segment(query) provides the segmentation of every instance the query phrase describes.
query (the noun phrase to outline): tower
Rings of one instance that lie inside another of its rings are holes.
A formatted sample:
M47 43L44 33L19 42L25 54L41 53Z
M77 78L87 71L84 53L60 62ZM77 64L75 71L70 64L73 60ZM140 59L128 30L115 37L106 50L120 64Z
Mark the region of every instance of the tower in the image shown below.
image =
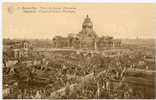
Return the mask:
M82 29L79 33L80 39L80 48L91 49L96 49L96 42L95 44L97 36L94 30L93 29L93 24L91 20L87 14L86 17L83 22L82 25Z
M84 21L82 25L82 29L83 33L88 35L92 33L93 31L93 24L91 20L88 15L87 15L85 19L84 20Z

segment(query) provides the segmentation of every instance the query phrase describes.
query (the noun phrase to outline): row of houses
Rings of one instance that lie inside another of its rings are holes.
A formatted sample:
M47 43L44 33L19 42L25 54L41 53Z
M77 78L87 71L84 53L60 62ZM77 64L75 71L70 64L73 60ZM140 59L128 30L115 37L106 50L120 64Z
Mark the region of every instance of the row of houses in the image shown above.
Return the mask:
M8 41L8 42L4 44L3 55L4 58L8 57L6 58L11 59L15 59L23 57L26 58L29 56L32 50L32 46L30 42L26 41Z

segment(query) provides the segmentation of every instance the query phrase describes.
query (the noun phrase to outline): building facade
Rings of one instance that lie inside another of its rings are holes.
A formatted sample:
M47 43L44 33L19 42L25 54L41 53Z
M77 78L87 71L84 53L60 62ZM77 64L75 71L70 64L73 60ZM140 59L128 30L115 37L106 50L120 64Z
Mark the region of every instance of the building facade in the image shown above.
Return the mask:
M115 38L109 36L105 36L99 37L96 33L93 28L93 24L91 20L88 15L87 15L82 24L82 29L79 33L75 34L70 34L66 37L56 36L53 38L53 43L55 48L70 48L87 49L92 50L108 48L113 47L120 47L121 43L121 41L117 39L113 39Z
M3 50L4 54L9 57L6 57L10 59L15 59L23 57L27 58L30 54L32 49L32 48L31 44L27 41L12 41L7 43L8 46L6 50Z

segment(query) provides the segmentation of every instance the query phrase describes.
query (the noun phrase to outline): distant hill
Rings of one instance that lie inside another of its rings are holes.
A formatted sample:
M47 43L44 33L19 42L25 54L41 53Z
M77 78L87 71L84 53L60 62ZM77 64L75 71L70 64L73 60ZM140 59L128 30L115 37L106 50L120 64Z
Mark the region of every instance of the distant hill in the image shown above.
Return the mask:
M121 39L122 44L125 45L139 46L143 46L154 47L156 46L155 42L156 44L156 39ZM32 47L41 48L49 48L53 47L53 41L50 39L27 39L27 41L28 41L34 46ZM8 44L10 42L12 42L15 41L13 42L18 41L24 41L21 39L3 39L3 44L4 46Z
M122 44L135 45L139 45L142 46L140 45L149 46L156 46L155 43L156 43L156 39L121 39Z
M52 40L48 39L25 39L28 41L34 46L32 47L39 48L49 48L53 46L53 44ZM3 39L3 45L6 46L7 45L11 42L20 41L18 42L25 40L23 39Z

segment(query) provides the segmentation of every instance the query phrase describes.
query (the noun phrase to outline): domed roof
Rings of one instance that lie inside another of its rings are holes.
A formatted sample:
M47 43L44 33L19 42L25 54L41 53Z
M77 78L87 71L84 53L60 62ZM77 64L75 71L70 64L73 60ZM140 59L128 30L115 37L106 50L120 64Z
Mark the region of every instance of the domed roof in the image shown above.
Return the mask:
M91 27L92 29L93 25L92 23L91 20L88 15L87 15L83 23L82 27Z

